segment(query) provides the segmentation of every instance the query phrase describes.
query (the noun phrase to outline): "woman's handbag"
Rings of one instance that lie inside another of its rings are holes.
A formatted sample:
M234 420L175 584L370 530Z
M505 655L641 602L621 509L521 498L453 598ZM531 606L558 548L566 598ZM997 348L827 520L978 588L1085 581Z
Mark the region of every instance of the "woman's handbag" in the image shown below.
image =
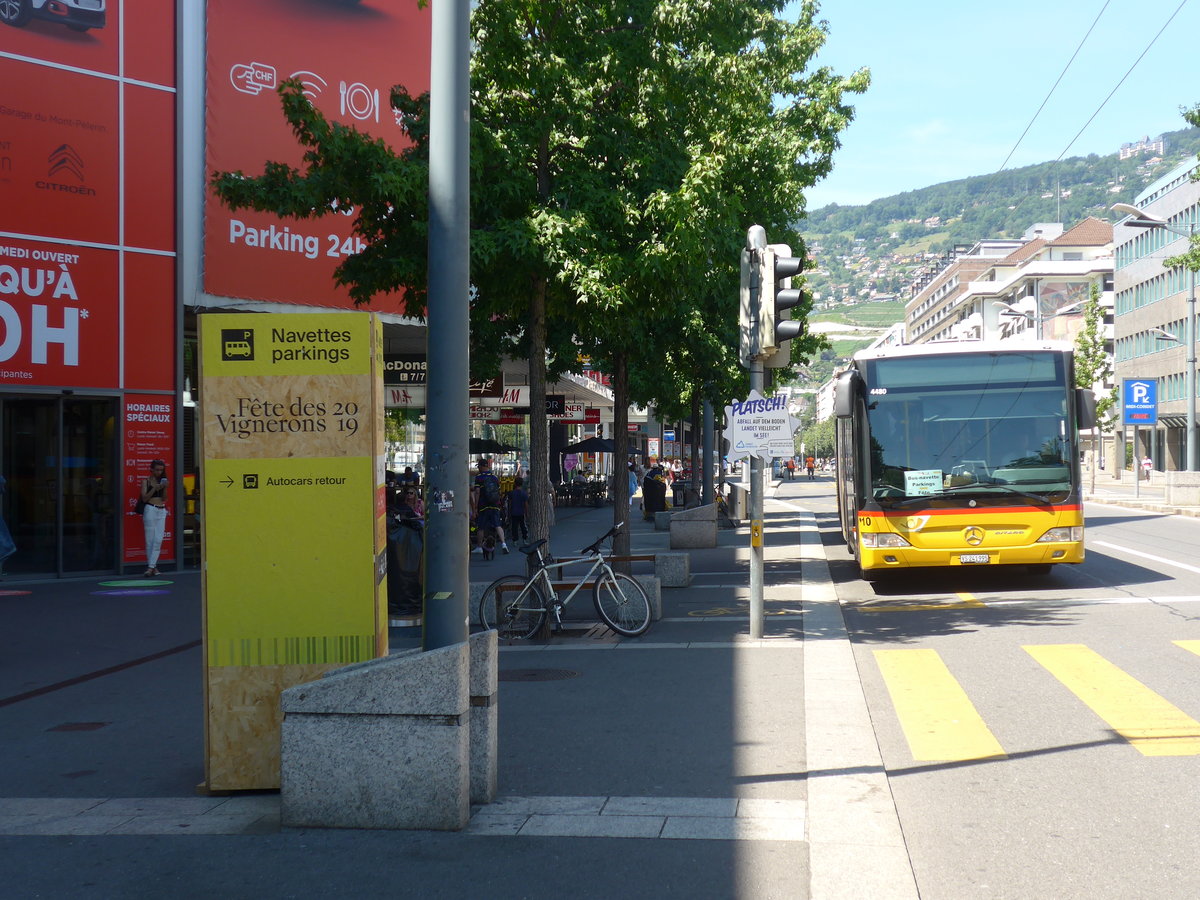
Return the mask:
M139 498L135 505L135 514L140 516L143 515L145 509L147 505L146 500Z

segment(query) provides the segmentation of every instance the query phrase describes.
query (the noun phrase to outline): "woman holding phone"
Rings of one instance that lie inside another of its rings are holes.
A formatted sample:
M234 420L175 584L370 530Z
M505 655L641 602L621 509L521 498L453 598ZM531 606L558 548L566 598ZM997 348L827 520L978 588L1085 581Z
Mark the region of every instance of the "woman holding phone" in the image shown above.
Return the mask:
M161 460L153 460L150 466L150 474L142 481L140 498L145 504L143 519L148 566L143 577L159 576L157 565L163 538L167 513L166 500L168 480L165 474L165 463Z

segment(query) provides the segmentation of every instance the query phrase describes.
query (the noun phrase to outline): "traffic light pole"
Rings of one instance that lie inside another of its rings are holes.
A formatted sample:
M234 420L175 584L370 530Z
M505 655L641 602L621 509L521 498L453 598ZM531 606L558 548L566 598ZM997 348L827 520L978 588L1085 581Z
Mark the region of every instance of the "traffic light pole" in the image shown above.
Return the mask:
M763 638L764 602L763 587L764 571L763 522L763 459L753 454L750 458L750 507L749 511L751 530L750 565L750 638L756 640ZM764 366L760 340L761 292L760 263L761 257L766 248L766 231L759 226L752 226L747 233L747 247L751 254L750 279L751 339L749 367L751 392L757 392L761 396L764 385Z
M763 522L764 493L763 482L763 460L757 456L750 456L750 524L751 528L750 569L750 638L755 640L763 638L764 602L764 567ZM764 384L764 368L761 356L755 356L751 363L750 374L750 390L761 395Z
M467 0L450 0L433 4L430 115L427 359L426 489L425 584L422 648L428 651L468 640L469 457L468 453L469 391L469 97L469 5Z

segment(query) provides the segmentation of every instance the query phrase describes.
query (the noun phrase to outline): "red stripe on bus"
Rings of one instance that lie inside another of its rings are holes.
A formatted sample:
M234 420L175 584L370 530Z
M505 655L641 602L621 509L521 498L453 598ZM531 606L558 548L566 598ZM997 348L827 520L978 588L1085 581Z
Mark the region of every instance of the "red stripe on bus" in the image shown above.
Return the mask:
M957 509L923 509L908 511L879 511L863 509L859 509L859 515L876 515L886 518L907 518L915 515L942 516L977 516L990 513L1036 512L1045 513L1078 512L1082 509L1080 505L1057 505L1049 508L1038 506L1022 506L984 507Z

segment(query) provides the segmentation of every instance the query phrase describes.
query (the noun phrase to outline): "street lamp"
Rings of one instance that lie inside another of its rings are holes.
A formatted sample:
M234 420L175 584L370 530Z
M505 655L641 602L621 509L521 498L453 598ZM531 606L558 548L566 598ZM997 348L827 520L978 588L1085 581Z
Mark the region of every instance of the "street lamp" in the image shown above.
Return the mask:
M1189 266L1189 291L1187 307L1186 347L1187 351L1185 388L1187 396L1185 444L1186 450L1186 467L1188 471L1196 471L1200 466L1197 461L1196 424L1196 271ZM1195 223L1190 221L1186 230L1178 228L1155 216L1131 204L1117 203L1112 205L1112 210L1130 217L1123 223L1131 227L1158 228L1188 239L1190 247L1195 230Z
M1046 320L1066 315L1077 314L1086 301L1077 301L1062 308L1051 314L1041 314L1039 305L1035 299L1032 312L1019 309L1016 304L1011 304L1000 301L993 301L993 306L999 308L999 315L1024 319L1033 325L1035 330L1035 337L1040 340L1043 336L1042 324Z

